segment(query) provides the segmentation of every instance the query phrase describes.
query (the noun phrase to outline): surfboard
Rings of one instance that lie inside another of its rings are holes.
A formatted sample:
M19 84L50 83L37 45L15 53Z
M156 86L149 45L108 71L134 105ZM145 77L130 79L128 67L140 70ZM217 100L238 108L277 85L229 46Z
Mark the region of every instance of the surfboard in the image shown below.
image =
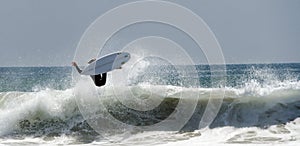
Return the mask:
M118 69L130 59L130 54L126 52L116 52L118 53L113 53L100 58L90 64L84 68L82 72L80 73L83 75L96 75L114 70L114 69Z

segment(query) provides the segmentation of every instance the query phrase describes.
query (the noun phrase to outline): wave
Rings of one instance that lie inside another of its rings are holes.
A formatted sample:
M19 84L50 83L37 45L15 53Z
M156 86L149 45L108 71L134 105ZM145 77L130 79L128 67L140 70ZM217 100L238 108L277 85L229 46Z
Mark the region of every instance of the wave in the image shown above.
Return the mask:
M4 92L0 93L0 131L0 135L15 134L28 134L39 135L53 133L63 133L66 128L72 126L71 124L80 119L76 119L80 114L73 96L72 90L70 89L64 91L54 90L46 89L48 90L44 90L36 92Z
M32 135L36 136L70 134L81 134L93 136L97 135L95 131L91 128L83 117L77 105L76 98L76 92L82 92L80 88L86 85L76 85L76 87L65 90L57 90L49 89L32 92L0 92L0 136L23 135ZM101 92L100 98L105 98L104 102L110 110L112 114L120 119L137 126L142 125L152 124L165 118L174 111L180 99L188 98L199 98L194 114L182 129L182 131L190 131L197 130L203 113L209 99L218 97L211 96L210 92L222 92L222 88L186 88L177 86L165 85L159 85L139 84L139 85L124 87L116 87L108 86L97 90ZM251 82L243 88L225 88L225 96L218 115L210 126L212 128L228 126L241 127L268 127L272 125L284 124L293 120L300 116L300 95L299 82L289 82L282 83L277 87L259 86L256 82ZM158 110L149 113L137 111L142 109L135 110L125 109L114 99L121 94L130 103L135 104L137 98L144 99L150 97L154 102L150 104L160 103L164 99L164 103L160 105ZM145 120L144 116L148 118L150 113L151 118ZM94 109L101 112L104 109ZM86 99L89 100L87 93ZM90 102L94 102L92 98Z
M100 123L110 127L103 111L108 111L110 115L126 124L136 126L146 126L158 123L166 119L172 113L180 112L177 108L181 101L196 102L196 106L191 116L179 130L184 133L199 131L199 125L209 101L213 99L222 99L221 108L208 128L217 133L221 129L228 129L237 133L246 129L252 129L242 134L236 134L226 142L230 143L241 142L241 138L247 139L247 135L253 135L253 130L258 133L255 129L266 129L272 133L287 133L299 127L300 107L300 89L299 64L282 66L277 64L269 67L239 65L227 66L226 85L222 88L213 88L211 84L209 66L196 66L197 72L190 71L191 66L183 66L187 76L178 76L176 68L168 67L155 69L146 67L138 73L129 75L130 82L123 84L113 83L110 74L106 86L97 89L88 77L80 77L81 80L72 85L69 69L61 68L56 69L48 68L35 69L27 68L21 70L26 78L14 80L13 76L8 76L0 82L6 82L5 86L1 86L0 99L0 137L13 137L22 138L30 136L51 139L56 136L70 136L80 143L90 143L98 140L99 135L87 119L92 117L83 112L94 113L100 113ZM10 72L19 72L18 69L4 69ZM138 132L133 130L132 134L139 138ZM163 132L174 130L161 128ZM108 128L107 133L115 133ZM201 84L195 84L198 80ZM224 93L224 99L220 96ZM173 135L167 138L173 139ZM29 76L32 80L27 80ZM179 120L175 118L170 120ZM68 73L60 74L67 71Z

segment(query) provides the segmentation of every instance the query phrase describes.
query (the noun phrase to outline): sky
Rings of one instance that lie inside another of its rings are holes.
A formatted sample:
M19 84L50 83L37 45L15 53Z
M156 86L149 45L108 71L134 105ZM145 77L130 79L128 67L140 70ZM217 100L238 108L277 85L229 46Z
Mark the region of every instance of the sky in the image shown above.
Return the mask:
M133 1L131 0L46 0L0 0L0 66L68 66L74 57L76 47L81 37L90 24L101 15L115 7ZM170 1L181 5L189 9L201 17L207 24L213 32L220 43L226 63L230 64L235 63L277 63L300 62L300 0L228 0L224 1L214 0L172 0Z

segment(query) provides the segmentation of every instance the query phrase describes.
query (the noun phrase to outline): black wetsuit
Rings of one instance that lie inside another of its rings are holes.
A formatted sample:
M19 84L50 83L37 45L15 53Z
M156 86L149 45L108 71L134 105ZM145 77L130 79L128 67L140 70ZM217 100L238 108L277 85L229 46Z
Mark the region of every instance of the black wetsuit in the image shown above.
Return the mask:
M91 77L93 80L96 86L100 87L101 86L105 85L106 81L107 73L101 73L103 74L95 75L91 75ZM80 73L83 71L77 66L76 62L75 65L74 65L78 72Z
M107 73L102 73L104 74L95 75L91 75L91 77L93 80L96 86L100 87L101 86L105 85L106 81Z

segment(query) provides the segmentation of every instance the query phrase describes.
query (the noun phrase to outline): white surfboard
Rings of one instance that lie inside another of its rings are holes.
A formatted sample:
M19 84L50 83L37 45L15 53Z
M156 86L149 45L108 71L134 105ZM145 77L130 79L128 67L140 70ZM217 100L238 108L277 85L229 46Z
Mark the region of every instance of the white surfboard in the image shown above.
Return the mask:
M85 67L81 73L81 74L86 75L96 75L114 70L114 69L118 69L130 59L130 54L126 52L117 52L119 53L115 53L107 55L98 59L87 66Z

